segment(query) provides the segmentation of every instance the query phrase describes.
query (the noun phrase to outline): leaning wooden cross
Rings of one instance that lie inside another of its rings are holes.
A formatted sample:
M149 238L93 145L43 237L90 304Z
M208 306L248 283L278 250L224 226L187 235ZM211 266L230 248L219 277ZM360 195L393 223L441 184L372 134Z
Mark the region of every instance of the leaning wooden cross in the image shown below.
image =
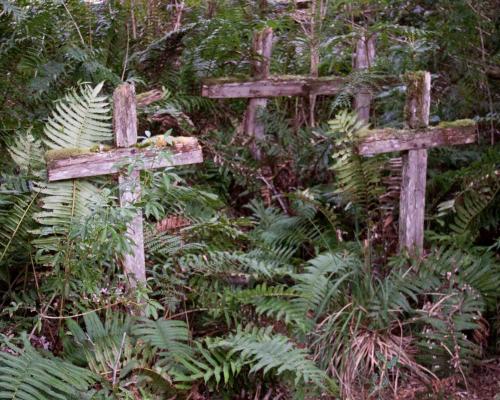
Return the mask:
M409 75L405 112L407 128L403 130L389 129L370 129L358 145L358 153L365 156L391 152L404 151L400 203L399 226L399 245L401 250L406 249L411 253L421 254L423 249L425 200L427 163L427 148L474 143L476 139L476 127L474 121L467 120L443 123L435 127L428 127L429 121L431 77L429 72L419 72Z
M172 166L199 163L203 161L202 151L200 146L195 138L174 138L172 146L165 147L154 145L146 147L137 147L137 125L135 87L128 84L122 84L115 91L113 97L114 101L113 118L116 147L102 152L84 154L66 158L55 159L48 162L48 181L55 181L118 173L120 200L120 207L126 207L140 200L140 187L139 170L162 168ZM136 215L127 227L127 235L132 239L133 245L132 253L124 257L123 264L125 273L131 278L130 283L133 288L137 283L146 281L143 235L143 227L142 212L138 211ZM125 173L126 169L131 169L131 174Z

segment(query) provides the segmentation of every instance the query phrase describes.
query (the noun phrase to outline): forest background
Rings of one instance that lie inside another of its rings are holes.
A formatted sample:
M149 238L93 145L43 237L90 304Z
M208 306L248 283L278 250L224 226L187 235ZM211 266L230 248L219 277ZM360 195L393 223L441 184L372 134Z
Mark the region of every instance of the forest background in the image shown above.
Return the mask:
M499 195L500 51L500 4L494 0L369 0L349 1L115 0L88 2L73 0L0 0L0 399L287 399L498 398L500 335ZM196 136L204 151L203 164L141 173L142 197L140 204L144 214L147 283L132 290L119 261L132 249L124 233L135 209L118 207L118 189L113 177L47 183L45 153L57 143L91 146L112 144L112 92L124 80L135 85L138 96L139 137ZM432 72L431 125L456 120L473 120L477 125L477 144L429 151L424 252L413 256L397 250L400 163L397 153L362 159L353 149L366 128L353 111L353 99L362 87L372 92L371 127L404 127L405 73L422 70ZM270 27L274 33L271 75L345 76L346 87L335 95L316 98L282 97L270 99L260 118L266 135L255 144L240 128L247 100L216 100L200 97L203 78L248 76L257 56L252 50L253 34ZM362 35L376 37L376 60L366 72L353 70L353 51ZM156 102L141 102L153 93L161 93ZM256 159L252 146L258 146L262 155ZM51 121L61 125L54 133Z

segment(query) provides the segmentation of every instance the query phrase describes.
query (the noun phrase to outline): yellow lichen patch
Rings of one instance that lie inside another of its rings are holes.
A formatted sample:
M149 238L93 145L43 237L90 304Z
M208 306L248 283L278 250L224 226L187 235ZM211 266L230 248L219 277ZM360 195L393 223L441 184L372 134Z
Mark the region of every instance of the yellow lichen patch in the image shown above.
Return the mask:
M84 154L88 154L92 152L89 148L69 148L67 149L60 149L50 150L45 153L45 158L47 162L62 159L76 156Z
M196 138L192 137L187 137L179 136L177 137L173 137L173 144L176 146L195 146L198 142Z
M444 121L440 122L437 126L439 128L453 128L466 127L475 126L476 124L475 120L469 119L459 119L461 120L449 121Z
M165 135L159 135L148 138L135 146L140 148L144 147L153 146L158 148L162 148L171 146L176 147L182 147L195 146L197 143L197 139L192 137L185 137L179 136L177 137Z

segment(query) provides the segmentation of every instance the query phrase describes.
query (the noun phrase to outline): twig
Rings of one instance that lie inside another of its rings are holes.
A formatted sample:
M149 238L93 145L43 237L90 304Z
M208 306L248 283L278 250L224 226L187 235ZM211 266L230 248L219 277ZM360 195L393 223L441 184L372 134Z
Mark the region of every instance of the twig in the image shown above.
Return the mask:
M128 302L123 301L119 301L99 308L87 311L82 313L66 316L49 316L42 312L39 313L40 317L44 319L55 320L62 320L75 318L83 316L102 310L110 308L114 306L127 303L128 305L133 304L131 305L141 306L143 305L135 302L128 301Z
M116 384L116 377L118 369L118 365L120 360L126 336L126 332L124 332L119 350L119 352L117 355L115 363L113 367L112 384L114 387Z
M72 15L70 11L66 5L65 1L62 1L63 6L68 14L72 22L76 29L81 41L83 47L84 46L85 48L85 42L81 32L78 25Z

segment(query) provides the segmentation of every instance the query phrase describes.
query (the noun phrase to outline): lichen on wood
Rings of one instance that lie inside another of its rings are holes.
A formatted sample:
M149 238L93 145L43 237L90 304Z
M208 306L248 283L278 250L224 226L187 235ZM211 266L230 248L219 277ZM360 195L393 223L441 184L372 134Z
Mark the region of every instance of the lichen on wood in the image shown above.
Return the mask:
M415 71L406 73L403 77L403 81L405 82L407 87L406 92L406 99L404 111L405 120L411 129L420 128L427 126L424 120L428 120L428 115L430 103L430 74L425 71Z
M157 148L173 147L178 148L183 148L194 147L198 146L198 142L196 138L192 137L177 136L161 135L157 135L146 139L136 145L136 147L141 148L153 146Z
M437 128L458 128L460 127L475 126L477 122L471 119L459 119L461 120L449 121L441 121L437 126Z
M112 147L108 145L97 144L89 148L74 148L56 149L50 150L45 153L45 160L48 162L56 160L68 158L82 155L108 151L112 149Z

